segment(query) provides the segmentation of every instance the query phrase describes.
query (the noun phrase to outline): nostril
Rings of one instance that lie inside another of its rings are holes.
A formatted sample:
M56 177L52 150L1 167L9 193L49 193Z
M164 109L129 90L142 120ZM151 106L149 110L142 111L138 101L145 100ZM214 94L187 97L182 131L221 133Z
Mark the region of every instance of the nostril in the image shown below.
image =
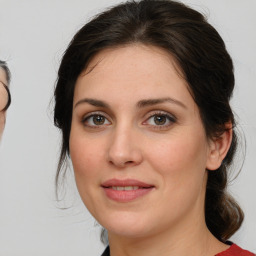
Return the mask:
M108 161L110 165L112 165L116 166L120 168L123 168L127 166L131 167L131 166L140 164L142 160L142 156L140 150L132 148L132 146L131 144L129 149L129 147L124 148L116 147L111 147L107 153L107 161Z
M130 166L134 164L134 161L125 161L121 162L115 161L110 161L108 162L112 165L115 165L121 167L122 168L128 166Z

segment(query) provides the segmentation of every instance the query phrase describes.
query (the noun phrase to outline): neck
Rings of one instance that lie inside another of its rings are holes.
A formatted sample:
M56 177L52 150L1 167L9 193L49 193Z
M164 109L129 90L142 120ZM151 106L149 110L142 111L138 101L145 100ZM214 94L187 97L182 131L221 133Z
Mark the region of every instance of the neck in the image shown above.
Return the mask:
M225 245L215 238L205 226L204 229L200 228L195 228L196 224L195 226L189 226L185 230L184 228L182 233L174 232L170 233L160 233L151 237L150 236L141 238L129 238L117 236L113 234L109 234L110 254L112 256L143 256L141 255L154 256L156 255L161 256L188 256L186 255L195 256L213 256L222 251L226 250L229 246Z

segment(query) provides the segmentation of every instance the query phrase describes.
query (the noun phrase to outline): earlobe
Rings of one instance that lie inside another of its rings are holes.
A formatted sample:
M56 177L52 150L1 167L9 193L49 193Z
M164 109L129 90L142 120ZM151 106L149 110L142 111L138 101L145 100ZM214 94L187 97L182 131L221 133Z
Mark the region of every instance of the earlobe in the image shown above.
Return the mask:
M209 152L206 167L206 169L211 170L215 170L219 168L229 149L232 141L232 125L233 124L229 123L224 126L226 126L226 130L219 136L211 139L209 143Z

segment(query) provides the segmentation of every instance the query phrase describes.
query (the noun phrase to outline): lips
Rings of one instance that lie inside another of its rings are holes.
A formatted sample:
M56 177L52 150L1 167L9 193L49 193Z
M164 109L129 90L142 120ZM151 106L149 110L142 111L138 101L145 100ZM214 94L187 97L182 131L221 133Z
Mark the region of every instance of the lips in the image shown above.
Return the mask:
M119 202L127 202L132 201L145 195L151 192L154 187L153 185L149 184L136 180L131 179L121 180L116 179L112 179L102 183L101 187L102 187L107 197L112 200Z

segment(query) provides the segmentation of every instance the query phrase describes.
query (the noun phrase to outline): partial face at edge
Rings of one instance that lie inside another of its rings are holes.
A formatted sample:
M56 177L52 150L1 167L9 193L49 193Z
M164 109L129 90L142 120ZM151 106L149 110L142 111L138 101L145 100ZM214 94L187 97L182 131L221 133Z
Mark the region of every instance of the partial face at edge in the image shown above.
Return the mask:
M134 45L121 48L105 50L98 54L90 63L91 68L96 65L91 72L82 74L77 81L74 94L74 105L70 137L70 153L74 169L77 186L82 199L88 209L98 222L108 230L109 234L133 237L147 236L168 230L180 223L199 220L204 223L204 206L205 188L207 177L206 169L211 155L211 147L205 133L198 109L187 88L186 82L178 75L172 59L166 52L155 47L149 47L141 45ZM136 183L141 182L150 186L146 192L136 193ZM129 192L116 192L117 189L133 190Z
M0 110L2 110L6 105L8 101L8 95L6 90L2 83L5 83L3 84L7 85L7 80L5 71L0 67ZM5 117L6 113L4 112L0 112L0 138L1 138L3 131L5 123Z

